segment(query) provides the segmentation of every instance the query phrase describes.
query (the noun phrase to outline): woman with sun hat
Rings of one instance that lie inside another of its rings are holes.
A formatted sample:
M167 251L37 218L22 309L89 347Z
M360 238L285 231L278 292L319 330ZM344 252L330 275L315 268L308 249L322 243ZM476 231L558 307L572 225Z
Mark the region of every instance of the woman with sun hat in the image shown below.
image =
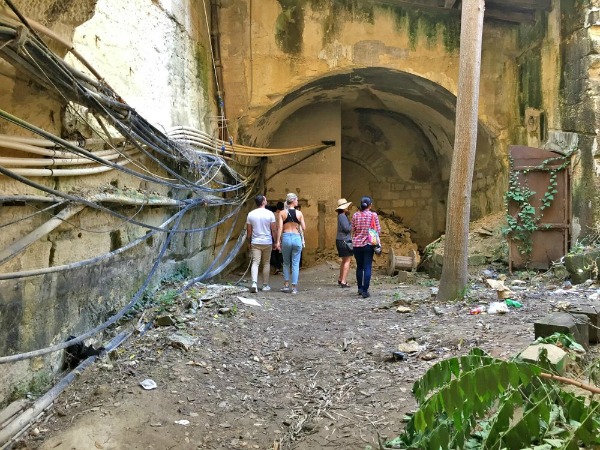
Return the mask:
M338 279L338 285L343 288L349 287L347 281L351 260L353 255L352 248L352 236L351 238L352 225L348 217L348 208L353 203L348 201L344 198L342 198L337 201L336 211L338 215L336 241L336 246L338 254L341 258L341 262Z

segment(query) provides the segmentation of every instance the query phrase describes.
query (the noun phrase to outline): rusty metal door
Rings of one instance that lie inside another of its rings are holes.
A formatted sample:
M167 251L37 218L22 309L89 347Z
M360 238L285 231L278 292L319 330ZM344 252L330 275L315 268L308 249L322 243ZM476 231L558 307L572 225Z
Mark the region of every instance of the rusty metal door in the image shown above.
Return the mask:
M520 146L510 146L510 152L512 159L511 175L516 176L520 186L526 186L535 193L529 200L529 204L535 208L535 215L537 222L537 229L531 233L531 254L525 254L520 251L520 242L509 237L509 270L516 268L548 269L553 261L558 260L568 252L570 240L571 209L570 175L569 166L563 168L565 160L561 154L542 149ZM556 174L556 186L550 206L540 210L544 196L548 191L550 185L551 169L561 168ZM519 203L509 200L508 211L511 216L516 218L519 211Z

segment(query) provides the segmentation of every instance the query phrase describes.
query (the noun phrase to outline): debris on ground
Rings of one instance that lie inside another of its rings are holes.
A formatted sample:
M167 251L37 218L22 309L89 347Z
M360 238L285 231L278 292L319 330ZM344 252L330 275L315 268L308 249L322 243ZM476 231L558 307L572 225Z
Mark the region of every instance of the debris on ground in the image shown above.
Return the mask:
M476 221L470 223L469 229L468 252L468 266L483 266L493 264L508 264L508 246L503 231L506 226L506 220L505 213L501 212L486 216ZM422 265L431 276L440 277L443 260L445 240L445 234L438 239L427 246L424 251L425 255ZM493 271L491 271L486 278L493 278Z
M356 289L341 289L337 284L339 261L336 257L301 270L297 296L280 292L283 282L281 275L271 275L272 291L249 294L246 284L235 285L245 274L235 273L221 285L198 284L173 298L166 311L158 305L112 331L117 334L127 327L143 330L83 372L25 434L17 439L18 448L49 450L55 448L152 448L228 449L379 448L379 442L396 437L416 404L411 392L414 382L437 361L466 354L475 346L498 358L511 358L534 342L534 323L556 309L570 311L582 305L597 305L600 288L594 281L564 289L562 281L549 274L516 273L509 276L499 266L472 274L463 300L442 303L436 296L438 281L421 272L410 273L402 284L382 270L374 271L368 301L356 295ZM511 298L502 301L486 280L500 280L512 290ZM598 362L598 346L592 346L580 358ZM495 302L506 306L505 314L486 314ZM158 387L147 391L139 387L140 380L152 379ZM555 342L541 342L566 347L577 343L557 337ZM157 326L158 317L172 318L163 326Z

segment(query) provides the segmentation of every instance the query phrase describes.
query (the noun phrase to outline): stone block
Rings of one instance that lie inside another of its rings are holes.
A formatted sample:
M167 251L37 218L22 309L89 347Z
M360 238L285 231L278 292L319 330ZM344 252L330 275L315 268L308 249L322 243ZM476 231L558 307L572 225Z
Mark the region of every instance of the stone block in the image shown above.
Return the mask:
M471 266L479 266L487 264L487 257L484 255L478 254L468 255L468 265Z
M591 305L572 305L569 310L569 312L578 315L583 315L587 316L589 320L588 327L589 343L600 343L600 307L596 307Z
M556 332L572 335L576 342L587 347L589 343L588 324L589 320L586 315L577 314L573 314L562 312L557 312L548 315L534 323L534 328L535 338L550 336Z
M408 272L406 271L400 270L398 271L397 280L399 283L406 282L408 278Z
M565 256L564 263L565 261L565 266L571 277L572 284L579 284L589 279L595 279L594 273L600 266L600 250L589 251L589 252L570 255Z
M566 359L567 353L563 350L555 345L551 344L532 344L519 354L520 358L528 362L535 363L539 363L539 354L542 349L546 349L547 353L547 358L560 374L564 373L566 365Z

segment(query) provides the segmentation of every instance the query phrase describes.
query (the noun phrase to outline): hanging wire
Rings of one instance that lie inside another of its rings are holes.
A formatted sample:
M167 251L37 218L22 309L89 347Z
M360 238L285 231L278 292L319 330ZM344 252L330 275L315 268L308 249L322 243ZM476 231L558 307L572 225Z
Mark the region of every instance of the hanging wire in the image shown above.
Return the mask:
M204 232L233 219L227 235L211 264L191 283L215 277L238 255L246 235L242 232L231 250L228 245L236 229L242 206L255 192L264 175L266 156L278 156L325 149L330 145L321 144L291 149L265 149L235 145L229 133L217 70L212 39L210 43L211 58L218 95L217 105L220 112L218 130L228 140L221 140L201 131L186 127L177 127L171 135L163 133L148 122L126 103L69 44L68 49L84 64L97 79L80 72L55 55L10 0L5 0L25 28L13 20L0 15L0 56L27 75L35 82L66 103L72 114L91 128L110 152L93 152L83 147L85 143L74 143L56 136L5 111L0 109L1 118L43 138L23 142L26 150L49 158L46 167L50 175L76 173L74 169L57 169L62 166L70 166L68 159L85 160L97 170L115 170L148 183L173 190L181 208L159 226L136 219L144 204L131 218L103 205L92 195L88 198L45 186L17 173L22 168L32 170L18 161L10 161L20 167L12 171L0 163L0 174L52 196L56 203L45 211L66 204L83 205L105 212L123 221L150 230L147 234L112 252L85 260L65 265L0 275L0 280L16 279L74 269L97 263L124 252L159 233L168 234L144 282L127 305L107 321L73 340L35 351L0 358L0 364L18 361L60 350L91 337L116 322L137 303L154 275L173 237L178 234ZM184 215L196 208L223 207L228 209L220 218L205 226L185 229L179 227ZM74 104L86 108L99 124L106 136L97 131ZM235 161L236 156L255 158L254 162L247 164ZM207 30L211 36L206 4L203 0ZM110 136L104 121L121 135ZM182 175L177 169L183 168L196 177ZM162 173L155 173L146 162L154 164ZM5 143L20 140L3 137ZM245 171L240 173L233 165ZM4 141L0 135L0 147Z

